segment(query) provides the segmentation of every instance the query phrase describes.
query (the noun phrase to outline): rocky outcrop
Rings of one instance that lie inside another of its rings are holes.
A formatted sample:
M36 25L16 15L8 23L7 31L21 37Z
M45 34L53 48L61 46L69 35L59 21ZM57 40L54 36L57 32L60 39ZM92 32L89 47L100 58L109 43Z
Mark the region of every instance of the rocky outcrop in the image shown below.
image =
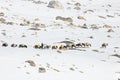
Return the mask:
M52 8L59 9L63 9L63 8L62 4L58 1L53 0L51 1L50 1L47 7Z
M74 20L70 17L65 17L67 18L64 17L58 16L57 15L56 20L60 20L72 23L73 21Z
M31 64L30 65L30 66L35 67L36 66L35 62L31 60L28 60L24 62Z
M46 71L46 69L42 67L39 68L39 73L45 73Z
M86 19L82 16L80 16L76 17L80 20L85 20L86 22Z

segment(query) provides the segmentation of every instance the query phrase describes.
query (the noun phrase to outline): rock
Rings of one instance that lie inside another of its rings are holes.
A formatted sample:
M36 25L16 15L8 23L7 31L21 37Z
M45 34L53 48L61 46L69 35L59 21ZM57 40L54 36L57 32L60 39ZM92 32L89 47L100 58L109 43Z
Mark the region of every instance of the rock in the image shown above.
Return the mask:
M59 50L57 50L58 53L63 53Z
M107 17L109 17L113 18L115 17L111 15L107 15Z
M93 13L95 11L91 10L88 10L84 11L84 13Z
M56 20L60 20L65 21L72 23L73 21L74 20L70 17L65 18L65 17L58 16L57 15Z
M39 73L45 73L46 71L46 69L42 67L39 68Z
M103 27L106 28L112 28L112 26L110 25L105 24Z
M73 4L77 7L81 6L81 5L78 1L77 3Z
M53 0L51 1L50 1L47 7L52 8L59 9L63 9L63 6L62 5L59 1Z
M106 36L109 38L112 36L108 35Z
M7 25L13 25L15 23L11 22L6 22Z
M93 29L99 29L96 24L92 24L91 27L91 29L95 30Z
M80 7L73 7L75 8L73 9L80 10Z
M118 54L114 54L110 56L114 56L120 58L120 55Z
M75 69L74 68L70 68L70 70L75 71Z
M27 36L23 34L22 37L26 37Z
M93 36L88 37L91 39L93 39Z
M106 17L102 16L97 16L100 18L106 19Z
M41 56L38 54L36 54L36 56Z
M81 26L80 27L84 29L88 29L86 22L85 24L84 24Z
M57 72L60 72L60 70L54 68L53 70Z
M31 74L28 72L26 72L26 74Z
M30 64L30 66L35 67L36 66L35 62L31 60L26 60L28 61L24 61Z
M99 52L99 50L94 49L91 51L98 52Z
M4 18L0 18L0 21L1 23L5 23L6 20Z
M85 20L86 22L86 19L82 16L78 16L77 18L81 20Z
M0 12L0 16L4 16L5 14L2 12Z
M114 32L114 30L110 29L106 32Z

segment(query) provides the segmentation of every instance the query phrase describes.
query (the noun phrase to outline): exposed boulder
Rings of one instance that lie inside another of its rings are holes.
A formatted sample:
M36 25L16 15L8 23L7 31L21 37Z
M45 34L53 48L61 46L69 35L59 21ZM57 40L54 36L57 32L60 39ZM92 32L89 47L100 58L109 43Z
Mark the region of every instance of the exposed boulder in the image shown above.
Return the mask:
M75 5L74 9L79 10L80 10L80 8L81 4L77 2L78 3L73 4Z
M114 56L120 58L120 55L118 54L114 54L110 56Z
M106 24L102 27L105 28L112 28L112 26L107 24Z
M39 68L39 73L45 73L46 71L46 69L42 67Z
M114 30L112 29L110 29L106 32L114 32Z
M65 17L58 16L57 15L56 20L60 20L65 21L72 23L73 21L74 20L70 17L65 18Z
M84 13L93 13L95 11L91 10L88 10L84 11Z
M78 16L77 18L81 20L85 20L86 22L86 19L82 16Z
M30 66L35 67L36 66L35 62L31 60L26 60L28 61L24 61L30 64Z
M73 9L80 10L80 7L73 7L75 8Z
M0 18L0 21L1 23L5 23L6 21L4 18Z
M81 6L81 5L78 1L77 3L73 4L77 7Z
M47 7L52 8L59 9L63 9L62 3L58 2L60 1L53 0L51 1L50 1Z
M0 12L0 16L4 16L5 14L2 12Z

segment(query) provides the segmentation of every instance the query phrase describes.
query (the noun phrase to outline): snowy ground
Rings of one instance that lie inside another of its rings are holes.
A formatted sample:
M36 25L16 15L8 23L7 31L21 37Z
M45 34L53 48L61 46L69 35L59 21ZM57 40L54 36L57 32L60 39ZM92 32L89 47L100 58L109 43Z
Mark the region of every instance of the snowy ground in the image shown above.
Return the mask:
M48 8L47 6L50 0L40 0L46 3L38 4L32 3L32 0L0 0L0 12L4 12L4 16L0 16L0 18L3 18L7 21L5 23L0 21L0 44L1 46L3 42L7 42L9 44L8 47L4 47L0 46L0 64L1 64L0 69L0 79L5 80L47 80L45 79L54 80L91 80L117 80L120 78L120 26L119 22L120 18L120 0L88 0L58 0L63 4L64 8L62 9L56 9ZM53 45L59 45L61 41L71 41L75 43L82 42L88 42L93 45L89 48L78 48L71 50L60 50L61 53L59 53L59 50L45 49L34 49L33 46L42 42L46 44ZM73 20L73 25L70 25L70 23L59 20L55 20L55 16L71 17ZM46 27L42 28L40 26L39 30L29 30L33 27L31 22L36 23L46 24ZM29 46L24 49L18 48L11 48L9 45L13 43L19 44L23 43ZM80 10L75 10L73 4L77 2L81 2ZM18 25L21 23L24 23L24 20L29 20L31 24L23 26ZM109 44L106 48L100 48L102 43L105 42ZM29 66L31 65L25 61L30 60L35 62L35 66ZM44 73L40 73L39 70L40 67L45 68L46 72ZM92 29L91 27L92 23L96 25L98 29ZM82 16L87 20L78 20L77 17ZM87 29L81 28L82 24L87 24ZM111 28L102 27L106 24L112 26ZM7 22L13 22L13 25L7 25ZM93 12L83 13L88 10L93 10ZM115 32L108 32L109 29L111 29ZM117 53L119 56L111 56ZM111 15L113 17L108 17L107 15ZM39 19L36 22L35 19L37 18ZM72 3L69 5L66 3ZM68 9L69 6L72 9ZM92 36L94 38L89 38Z

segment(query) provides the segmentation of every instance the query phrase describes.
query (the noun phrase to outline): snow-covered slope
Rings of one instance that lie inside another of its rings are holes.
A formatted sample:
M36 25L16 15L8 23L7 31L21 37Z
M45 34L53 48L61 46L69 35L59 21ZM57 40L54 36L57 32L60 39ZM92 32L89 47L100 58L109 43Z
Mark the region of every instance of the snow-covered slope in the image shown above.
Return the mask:
M47 80L45 79L54 80L92 80L118 80L120 77L120 26L119 22L120 18L120 0L57 0L62 4L63 8L59 9L51 8L47 7L51 0L0 0L0 65L1 63L0 70L0 79L5 80ZM86 48L76 48L68 50L63 50L55 49L57 50L47 49L35 49L32 47L36 44L40 44L42 43L50 45L61 45L63 41L70 41L76 43L83 42L89 42L93 46ZM9 46L13 43L18 44L26 44L29 48L17 48L19 47L13 48ZM108 46L105 48L101 48L102 43L108 43ZM9 44L6 48L1 46L5 42ZM56 20L57 16L64 18L62 21L62 19ZM42 73L40 69L44 69ZM66 19L69 18L70 20Z

